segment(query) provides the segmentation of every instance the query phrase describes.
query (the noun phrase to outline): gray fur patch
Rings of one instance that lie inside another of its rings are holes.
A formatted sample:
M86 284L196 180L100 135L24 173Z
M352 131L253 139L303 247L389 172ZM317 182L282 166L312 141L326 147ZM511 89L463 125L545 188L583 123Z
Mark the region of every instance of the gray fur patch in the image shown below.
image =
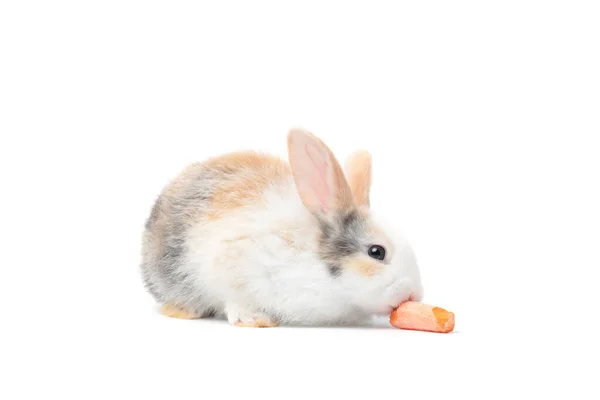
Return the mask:
M335 263L329 263L328 266L329 271L332 276L336 277L341 275L341 266Z
M364 235L365 223L356 210L352 210L335 216L332 221L320 219L322 236L321 234L319 247L320 256L327 264L332 277L341 275L341 261L345 258L353 254L363 251L360 239Z
M210 305L204 304L202 297L194 283L195 278L182 268L186 263L187 245L186 241L187 233L191 226L194 215L200 214L210 206L209 201L215 186L215 172L198 164L176 188L168 187L156 201L147 221L143 241L141 271L145 287L152 296L160 303L165 303L186 308L188 312L204 314L210 311Z

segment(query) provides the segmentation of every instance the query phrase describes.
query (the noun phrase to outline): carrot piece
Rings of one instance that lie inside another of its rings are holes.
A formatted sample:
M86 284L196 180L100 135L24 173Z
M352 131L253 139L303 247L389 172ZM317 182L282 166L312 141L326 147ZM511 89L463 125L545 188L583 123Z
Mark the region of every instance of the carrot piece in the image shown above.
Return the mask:
M397 328L402 329L446 333L450 332L454 329L455 319L453 313L441 308L413 301L406 301L391 312L390 319L391 325Z

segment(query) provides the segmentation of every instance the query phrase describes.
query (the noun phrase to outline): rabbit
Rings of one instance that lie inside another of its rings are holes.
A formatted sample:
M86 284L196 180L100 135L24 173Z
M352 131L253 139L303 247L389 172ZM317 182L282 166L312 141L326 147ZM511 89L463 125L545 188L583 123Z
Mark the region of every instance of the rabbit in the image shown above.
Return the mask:
M234 152L189 165L165 187L157 198L145 225L142 243L141 273L145 289L154 297L164 315L175 318L192 319L207 317L226 319L231 325L243 327L271 327L283 325L312 325L361 324L376 316L389 315L393 309L406 300L420 301L424 293L415 254L406 239L393 232L370 208L372 158L368 151L360 150L350 155L342 167L325 143L309 131L294 127L287 132L287 146L289 163L273 155L249 151Z

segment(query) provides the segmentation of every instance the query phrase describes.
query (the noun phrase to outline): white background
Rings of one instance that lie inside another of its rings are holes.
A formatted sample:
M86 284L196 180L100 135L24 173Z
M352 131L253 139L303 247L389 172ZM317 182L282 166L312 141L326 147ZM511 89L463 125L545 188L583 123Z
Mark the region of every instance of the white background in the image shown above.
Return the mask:
M437 2L269 2L165 2L4 1L0 6L1 261L0 399L42 398L87 399L271 398L448 398L536 398L551 393L572 399L598 398L598 271L600 267L600 17L598 2L567 1ZM157 193L186 163L238 149L266 150L286 156L286 132L293 126L305 127L323 139L341 159L357 148L370 149L374 160L373 207L388 215L412 242L420 262L428 302L456 312L456 331L448 335L393 330L385 321L371 328L309 328L241 329L216 320L182 321L162 317L140 283L138 265L142 227Z

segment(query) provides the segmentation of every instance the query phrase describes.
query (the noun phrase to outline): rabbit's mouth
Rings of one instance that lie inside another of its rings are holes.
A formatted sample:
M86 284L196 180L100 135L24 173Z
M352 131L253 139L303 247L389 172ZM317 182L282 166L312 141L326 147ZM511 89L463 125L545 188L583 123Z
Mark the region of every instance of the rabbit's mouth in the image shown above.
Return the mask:
M386 315L392 312L395 308L396 307L391 306L387 305L389 306L386 306L379 312L376 314L385 315Z
M396 304L397 305L392 306L392 311L397 308L404 303L408 301L413 302L419 301L419 296L415 293L411 292L408 296L408 297Z
M374 310L373 314L377 316L389 316L397 307L398 306L386 305L388 306L384 306L376 310Z

